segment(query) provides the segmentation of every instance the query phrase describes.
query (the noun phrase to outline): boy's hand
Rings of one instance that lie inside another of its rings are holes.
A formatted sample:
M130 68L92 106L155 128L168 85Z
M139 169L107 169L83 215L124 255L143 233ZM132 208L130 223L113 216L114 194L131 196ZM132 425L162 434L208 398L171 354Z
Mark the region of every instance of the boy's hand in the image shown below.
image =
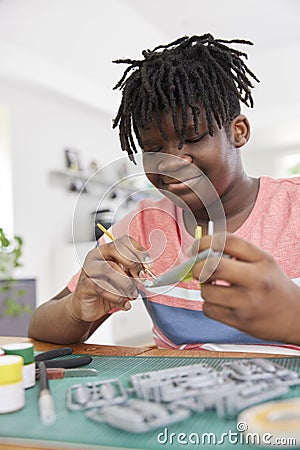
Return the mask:
M130 301L136 299L138 295L137 286L138 280L146 278L142 268L149 266L150 258L146 251L139 243L129 236L123 236L110 243L105 244L90 251L87 255L75 290L72 296L71 310L71 314L76 320L89 322L93 322L105 315L114 308L128 310L131 308Z
M193 269L193 276L201 282L202 297L204 298L203 312L211 318L222 322L261 339L300 343L300 327L299 323L300 305L300 288L295 285L281 269L270 255L247 241L228 233L224 244L224 235L216 234L212 237L204 236L200 241L198 252L209 248L212 241L212 248L217 251L222 251L232 257L231 259L210 257L207 261L198 262Z

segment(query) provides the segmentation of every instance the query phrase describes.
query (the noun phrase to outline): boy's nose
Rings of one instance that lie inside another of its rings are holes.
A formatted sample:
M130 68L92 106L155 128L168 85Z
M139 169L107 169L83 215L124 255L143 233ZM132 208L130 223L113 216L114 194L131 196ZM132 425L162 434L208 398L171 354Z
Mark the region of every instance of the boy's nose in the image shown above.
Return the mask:
M163 172L170 172L177 171L193 163L193 158L189 155L183 152L183 150L178 150L177 148L177 152L167 153L161 153L160 156L161 157L158 165L158 169Z

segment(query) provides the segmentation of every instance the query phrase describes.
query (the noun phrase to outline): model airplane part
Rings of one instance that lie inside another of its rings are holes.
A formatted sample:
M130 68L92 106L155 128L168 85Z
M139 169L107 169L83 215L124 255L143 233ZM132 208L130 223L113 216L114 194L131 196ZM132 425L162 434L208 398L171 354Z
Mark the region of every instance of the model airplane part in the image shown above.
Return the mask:
M192 274L192 269L194 265L198 262L206 259L209 257L215 257L219 258L223 257L230 258L230 256L226 254L220 252L216 252L210 248L199 253L195 256L165 273L161 275L156 277L156 279L147 279L144 283L145 288L152 288L170 285L185 281L189 281L193 279Z
M120 380L116 379L107 380L94 382L90 382L84 385L82 384L77 384L70 387L67 392L67 407L71 410L77 410L101 407L108 405L123 403L127 400L128 396Z
M159 427L168 425L185 419L191 415L190 409L178 408L174 406L167 406L155 403L137 399L130 399L127 403L122 405L106 406L99 411L91 410L87 415L87 417L95 421L105 422L112 426L129 432L138 433L146 432Z
M106 423L116 428L135 433L140 433L181 421L195 413L202 413L206 411L215 411L220 418L235 418L244 408L277 398L290 392L290 388L296 385L300 385L300 377L297 372L286 368L280 364L264 359L240 359L231 361L224 361L214 367L206 363L194 364L153 371L138 373L131 376L129 385L125 387L120 379L113 379L74 385L69 387L67 395L67 405L70 410L85 411L88 418L100 423Z

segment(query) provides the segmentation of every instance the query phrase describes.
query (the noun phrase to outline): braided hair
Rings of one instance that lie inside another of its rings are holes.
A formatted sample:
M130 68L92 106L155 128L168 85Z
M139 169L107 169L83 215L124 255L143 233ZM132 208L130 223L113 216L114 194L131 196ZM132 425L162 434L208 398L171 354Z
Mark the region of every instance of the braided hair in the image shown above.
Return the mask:
M186 135L187 118L188 108L192 111L195 133L198 134L198 116L200 109L204 107L209 133L212 137L214 130L214 119L220 129L223 125L228 132L230 121L240 113L240 101L253 108L253 100L251 94L252 85L250 77L259 82L241 58L247 59L247 54L226 45L231 43L253 45L251 41L241 40L228 40L216 39L210 34L205 34L201 36L184 36L166 45L160 45L152 50L143 50L143 60L119 59L112 62L119 64L129 64L122 77L114 88L122 90L122 100L118 111L113 123L113 129L119 125L119 132L121 148L128 153L129 159L135 162L134 155L137 151L133 135L134 133L140 146L142 146L138 128L145 128L148 123L153 124L156 119L162 137L167 140L160 118L160 111L171 112L175 131L179 139L179 148L182 148ZM178 119L178 105L181 109L181 128Z

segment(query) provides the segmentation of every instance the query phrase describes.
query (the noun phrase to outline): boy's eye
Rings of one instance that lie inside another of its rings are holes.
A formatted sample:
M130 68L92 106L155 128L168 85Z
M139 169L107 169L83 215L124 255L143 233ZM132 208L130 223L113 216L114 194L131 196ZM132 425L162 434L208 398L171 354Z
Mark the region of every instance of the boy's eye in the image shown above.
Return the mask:
M201 140L210 133L208 131L200 135L190 136L192 137L187 137L185 140L186 143L193 143L197 142Z
M144 148L142 149L143 153L156 153L162 150L163 147L161 146L157 147L151 148Z

